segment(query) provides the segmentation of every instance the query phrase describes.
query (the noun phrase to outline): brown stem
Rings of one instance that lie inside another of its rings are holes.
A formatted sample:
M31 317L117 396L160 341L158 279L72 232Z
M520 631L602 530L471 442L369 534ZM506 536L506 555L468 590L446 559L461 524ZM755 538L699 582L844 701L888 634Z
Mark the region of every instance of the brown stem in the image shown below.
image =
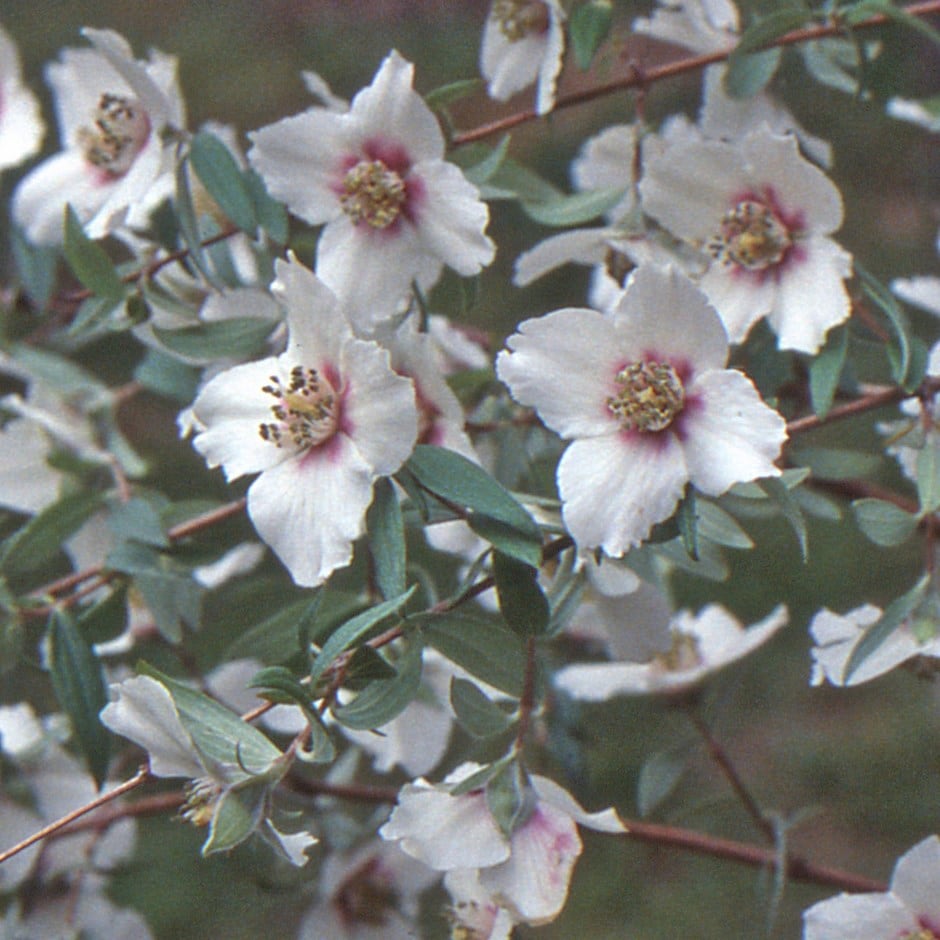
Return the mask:
M897 403L912 396L910 393L899 387L882 388L851 401L831 408L824 417L811 415L789 421L787 425L787 432L791 436L804 432L893 403Z
M582 91L559 97L554 106L555 111L594 100L612 93L635 88L644 89L655 82L694 71L727 60L734 51L734 47L726 50L693 56L646 70L631 69L630 74L605 84ZM540 116L533 110L513 114L454 135L451 139L451 145L456 146L481 140L536 119ZM847 28L842 22L837 21L794 30L776 38L761 48L781 47L844 34ZM927 0L900 8L902 12L915 17L921 17L940 12L940 0ZM852 29L864 29L884 25L891 19L883 14L877 14L855 25Z

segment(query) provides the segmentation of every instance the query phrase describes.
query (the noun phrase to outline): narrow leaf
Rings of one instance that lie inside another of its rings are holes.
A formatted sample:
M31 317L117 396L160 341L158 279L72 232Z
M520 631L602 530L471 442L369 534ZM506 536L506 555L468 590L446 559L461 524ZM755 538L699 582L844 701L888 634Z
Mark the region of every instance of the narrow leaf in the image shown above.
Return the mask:
M404 529L400 504L391 481L382 476L376 482L373 501L367 513L366 524L375 572L375 580L383 597L387 600L402 594L406 588L406 549Z
M120 278L114 265L104 249L88 237L74 210L69 204L66 208L63 251L70 268L82 284L96 295L116 301L123 297L126 289Z
M188 170L189 162L187 158L178 160L176 172L175 205L180 234L188 251L188 258L209 284L218 290L223 290L225 286L216 275L206 257L202 244L202 237L192 198Z
M940 441L936 434L929 434L926 441L917 458L917 486L921 515L928 515L940 509Z
M233 318L222 321L202 323L196 326L173 330L154 327L154 333L164 347L188 358L199 360L205 359L232 358L243 359L256 354L263 348L266 338L278 324L271 320L255 318Z
M747 98L752 97L764 89L773 77L780 63L781 50L778 46L761 52L737 54L733 52L728 61L728 67L724 77L724 88L732 98Z
M636 798L637 808L640 816L645 818L655 812L675 790L687 767L688 761L688 747L683 746L655 752L645 762L641 768L637 783Z
M866 294L886 316L891 324L897 337L897 348L888 345L887 351L894 379L900 384L904 384L910 367L911 351L910 325L906 316L892 293L856 260L854 262L854 269L861 279L863 288Z
M569 35L576 62L580 70L588 70L597 51L609 34L613 13L611 0L588 0L573 11L569 23Z
M509 628L521 636L536 636L546 632L550 619L550 609L548 601L538 583L538 569L508 556L498 551L494 551L492 560L500 611Z
M873 498L858 499L852 503L852 510L859 527L869 540L878 545L885 547L892 547L902 544L909 539L918 526L918 517L888 502Z
M451 681L450 701L458 721L472 736L481 739L495 736L507 730L512 722L511 718L493 702L471 681L453 676Z
M744 31L734 53L748 53L757 51L780 36L799 28L806 24L814 16L808 8L786 7L761 17Z
M797 539L804 564L806 563L808 556L808 536L805 518L799 505L785 483L778 478L771 477L760 479L759 484L769 497L774 500L781 509L784 517L789 524Z
M230 789L223 793L215 810L210 824L208 836L201 849L201 855L207 856L217 852L228 851L245 841L255 830L263 817L265 799L268 789L267 784L255 784L238 790Z
M249 234L255 234L258 225L254 201L241 169L232 154L222 141L208 131L200 131L192 139L189 156L192 167L209 194L224 214L236 227Z
M527 215L535 221L547 226L564 227L579 225L599 217L619 203L623 198L625 192L624 188L606 188L562 196L547 202L523 202L522 206Z
M830 331L824 346L810 364L809 373L810 394L814 412L819 418L824 418L831 407L845 362L848 348L848 329L844 326L840 326Z
M289 220L285 207L268 193L263 180L254 170L248 170L245 174L245 182L254 203L254 211L259 223L272 241L279 245L283 245L287 243L289 235Z

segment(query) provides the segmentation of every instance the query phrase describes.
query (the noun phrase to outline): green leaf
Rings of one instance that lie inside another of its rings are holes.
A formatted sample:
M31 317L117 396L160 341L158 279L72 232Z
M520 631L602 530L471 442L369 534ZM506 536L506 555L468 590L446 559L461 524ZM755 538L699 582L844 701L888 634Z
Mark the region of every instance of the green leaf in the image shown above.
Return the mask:
M887 606L881 618L869 627L855 645L846 663L843 674L843 682L848 683L854 673L861 665L895 630L900 624L908 618L923 601L930 585L930 574L925 574L910 590Z
M813 18L813 13L809 9L791 6L780 9L761 17L744 31L733 54L752 53L758 51L777 38L803 26Z
M875 473L881 464L881 456L877 454L823 447L801 447L793 451L793 462L810 468L814 478L825 480L839 480L868 477Z
M208 836L201 849L201 855L207 856L217 852L228 851L245 841L255 830L263 819L265 803L269 787L262 783L238 789L229 789L222 794L216 807L210 824Z
M400 504L391 481L384 476L376 481L373 500L367 512L366 521L370 550L374 565L376 584L386 600L400 595L406 590L406 549L404 529Z
M67 538L72 535L97 511L105 504L102 494L91 492L82 492L65 496L41 511L0 544L0 570L7 576L19 575L39 568L53 557Z
M638 776L636 794L637 809L640 816L646 818L655 812L671 795L680 781L688 766L688 747L683 744L678 746L655 752L643 763Z
M753 548L755 543L732 515L714 503L708 500L697 498L696 503L696 509L698 532L701 537L716 544L734 549L745 550Z
M320 618L322 593L318 590L312 597L293 602L260 622L250 627L228 648L227 655L232 659L251 657L266 663L279 663L290 659L306 648L304 638L312 632L314 625ZM343 616L349 615L347 610Z
M186 623L195 630L199 625L203 587L193 580L191 572L170 556L140 543L130 541L119 544L107 557L105 566L134 576L134 585L141 594L161 635L171 643L179 643L182 639L181 623Z
M288 668L281 666L270 666L259 670L248 683L248 687L256 690L259 696L273 702L281 704L295 704L306 710L310 710L312 701L310 689L299 682L295 675Z
M481 155L478 161L464 169L464 175L470 182L479 187L488 182L506 159L510 142L510 134L505 134L495 148L487 148L481 145L478 151Z
M274 243L280 245L286 245L289 235L289 219L284 205L270 196L260 175L250 168L244 175L246 185L254 203L254 211L260 225Z
M897 347L891 345L885 348L892 368L892 376L897 383L906 386L911 359L911 342L910 325L904 312L890 291L856 260L853 261L854 270L861 280L864 292L886 316L894 329L897 339Z
M685 496L680 503L676 515L676 519L680 535L686 551L693 560L698 561L699 557L698 538L698 526L695 489L689 486Z
M209 194L227 218L239 229L250 234L255 234L258 224L253 197L242 171L232 154L222 141L208 131L200 131L193 137L190 147L189 157L192 167Z
M78 744L91 772L100 787L107 775L110 749L110 735L99 719L99 712L108 702L108 695L101 665L68 612L63 609L56 609L51 613L48 628L49 654L49 670L56 697L63 710L68 716Z
M492 558L493 571L500 611L509 628L521 636L537 636L546 632L550 619L550 606L538 582L538 569L494 550Z
M873 498L858 499L852 503L852 510L859 527L869 540L878 545L885 547L892 547L902 544L909 539L918 526L918 517L905 511L892 503Z
M486 784L485 791L487 806L500 829L507 838L529 818L537 805L537 798L525 771L517 761L513 761L500 769Z
M233 780L247 780L270 774L271 769L282 754L264 733L243 721L237 714L206 695L164 674L146 663L138 663L138 673L150 676L165 686L172 697L181 721L203 758L217 765L226 765L226 771Z
M133 325L131 321L121 316L123 312L123 297L93 295L82 302L66 331L70 337L77 338L86 341L93 336L115 329L128 329Z
M413 585L410 589L397 596L371 608L345 622L324 643L311 668L311 679L314 684L331 663L342 653L359 642L383 620L398 613L416 591L418 585Z
M860 0L862 1L843 11L845 21L851 25L855 25L876 15L883 15L919 33L937 45L940 45L940 32L929 23L922 18L914 15L899 7L889 0Z
M516 698L521 695L526 663L524 646L519 637L507 629L488 620L454 612L420 618L426 641L449 659L477 678Z
M123 540L130 539L159 548L167 548L170 544L161 519L161 514L169 504L168 500L160 494L153 494L151 498L136 496L125 502L115 502L111 509L108 519L109 528L116 537Z
M425 103L431 108L436 110L456 102L476 93L484 87L484 81L479 78L457 80L438 87L428 92L424 97Z
M344 726L358 730L367 730L381 727L399 715L415 698L419 692L422 670L422 644L413 639L396 662L397 674L393 679L383 679L371 682L349 703L332 709L333 716Z
M195 326L172 330L154 327L154 334L164 347L185 357L197 360L212 360L220 358L232 358L243 359L253 356L263 349L266 338L279 323L275 321L256 318L233 318L221 321L207 322Z
M451 681L450 701L457 719L463 728L474 737L483 739L498 735L506 731L512 723L512 719L482 692L473 682L454 676Z
M924 447L920 451L917 458L917 486L921 516L925 516L937 511L940 506L940 441L935 433L927 436Z
M848 94L862 96L862 57L866 52L866 45L841 38L828 38L800 44L799 52L809 73L814 79L822 84Z
M116 638L123 632L127 624L127 585L120 584L103 598L82 611L77 622L82 635L88 643L98 643Z
M189 163L188 158L178 160L176 168L175 205L180 234L188 252L188 259L211 286L218 290L222 290L226 287L216 275L208 261L202 245L202 236L199 223L195 213L190 186L188 168Z
M810 394L814 413L823 419L831 407L845 362L848 348L848 327L839 326L829 332L826 343L809 365L809 376Z
M487 185L511 194L523 203L550 203L565 197L562 191L530 169L508 157L500 165L498 169L487 181Z
M760 486L767 494L781 509L785 518L797 539L804 564L808 558L808 536L805 518L799 505L785 483L780 478L770 477L758 481Z
M459 796L482 788L492 779L514 760L513 755L509 754L499 760L484 766L479 770L471 774L452 786L449 791L452 796Z
M150 348L146 350L143 358L134 369L133 378L149 391L183 404L188 404L193 401L198 390L201 371L157 349Z
M541 561L541 533L531 516L507 491L479 466L456 452L427 445L417 445L405 468L425 489L451 503L455 503L472 511L467 520L471 528L505 554L536 567Z
M126 287L122 282L113 263L103 248L88 237L74 210L69 204L66 208L63 251L70 268L82 284L96 295L116 302L124 297Z
M762 91L773 77L780 63L782 51L778 46L761 52L739 54L733 52L728 59L728 66L723 79L725 91L733 98L747 98L752 97Z
M597 218L614 207L623 199L625 192L624 188L606 188L562 196L546 202L522 202L522 208L530 218L546 226L563 227L579 225Z
M55 287L56 271L59 255L58 250L53 246L34 245L25 237L19 228L12 226L8 229L10 235L12 252L17 274L23 289L37 311L44 311Z
M613 12L611 0L589 0L573 10L569 22L569 36L577 65L582 70L588 70L597 51L608 36L612 22Z

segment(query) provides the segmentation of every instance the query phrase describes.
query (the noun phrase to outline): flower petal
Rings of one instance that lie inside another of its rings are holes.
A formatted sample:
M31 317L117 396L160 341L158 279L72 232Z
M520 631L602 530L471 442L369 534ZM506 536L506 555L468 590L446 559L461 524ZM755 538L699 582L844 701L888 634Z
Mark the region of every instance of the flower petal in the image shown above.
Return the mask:
M935 931L940 923L940 900L937 893L938 878L940 878L940 838L934 835L923 840L901 856L896 865L891 882L891 891L903 901L917 917L927 919Z

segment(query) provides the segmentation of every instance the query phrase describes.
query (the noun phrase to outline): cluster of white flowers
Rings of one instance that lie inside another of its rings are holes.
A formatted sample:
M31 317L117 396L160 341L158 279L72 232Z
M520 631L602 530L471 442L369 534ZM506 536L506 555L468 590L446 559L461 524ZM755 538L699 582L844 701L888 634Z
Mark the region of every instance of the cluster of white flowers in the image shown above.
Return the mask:
M669 593L678 567L721 568L718 549L751 542L724 505L773 502L791 522L800 515L788 445L788 392L761 375L747 344L759 335L767 357L810 374L814 409L827 381L834 399L842 376L814 373L819 354L852 315L853 256L835 240L845 214L828 143L810 134L769 91L734 98L726 87L733 63L708 67L698 116L613 124L586 140L571 166L572 197L543 182L573 222L515 258L513 281L520 289L568 262L593 268L585 304L540 312L514 325L499 351L433 309L429 299L444 277L476 278L496 257L487 198L515 198L535 219L529 173L499 148L465 159L451 153L451 128L415 89L415 66L393 49L348 103L313 71L302 76L316 104L247 134L210 123L191 133L174 57L152 49L144 60L113 30L85 28L86 48L66 49L47 67L61 146L14 183L11 216L24 253L62 252L88 292L56 355L110 332L127 332L147 353L133 379L166 369L151 390L173 395L183 438L230 483L247 476L244 506L258 539L209 550L187 544L196 562L177 565L173 545L190 534L119 429L121 397L78 367L66 370L4 334L0 374L0 507L31 522L0 548L1 606L25 619L38 600L16 607L20 568L5 580L18 537L95 575L74 599L82 612L116 598L121 622L103 639L75 628L69 668L93 668L101 699L84 687L67 703L78 748L86 724L121 735L147 752L150 776L189 780L181 817L211 831L203 852L230 849L257 834L297 868L322 851L317 898L301 921L299 937L338 940L416 937L421 892L441 883L455 939L508 940L518 925L546 925L561 914L582 845L578 826L620 836L629 829L614 809L588 813L560 784L525 769L531 726L550 722L552 707L655 694L688 704L713 674L755 651L791 621L783 603L750 627L719 603L686 610ZM10 936L151 936L143 919L108 899L106 873L132 853L135 827L126 819L97 840L73 838L19 854L0 873ZM174 644L197 622L201 597L264 564L268 547L310 608L275 611L253 638L291 628L294 647L254 659L242 650L205 679L204 687L102 667L157 634ZM576 20L604 28L612 6L604 1L492 0L483 25L478 65L490 97L501 103L535 85L534 118L552 113ZM918 657L940 659L932 585L878 647L859 657L889 613L870 603L842 615L823 608L812 620L812 685L858 686ZM0 792L0 831L11 844L96 793L74 757L28 704L0 706L0 759L30 791L26 802ZM900 858L888 893L826 900L805 911L805 940L871 937L940 938L936 903L940 841L933 836ZM925 529L931 553L940 498L940 349L905 337L896 356L904 420L879 426L922 504L909 525ZM395 774L395 808L368 821L316 812L282 833L273 796L298 762L331 764L313 809L350 781L362 754L376 775ZM632 38L726 58L743 35L739 10L727 0L662 1L632 24ZM24 86L15 43L0 29L0 171L38 154L45 130L36 98ZM411 556L405 528L427 529L420 547L462 554L467 579L449 597ZM927 274L893 280L894 295L930 314L940 315L940 280ZM482 739L517 732L489 765L459 761L457 726ZM14 894L26 880L67 880L71 902L23 906ZM559 637L575 657L542 676L541 647ZM897 98L888 110L936 130L936 118ZM59 615L69 586L56 581L41 603ZM457 636L442 621L462 604L472 609ZM112 267L103 239L110 238L135 265ZM108 491L85 506L70 501L82 484ZM865 281L901 333L905 316ZM158 210L176 218L178 231L156 237ZM288 213L315 237L290 244ZM237 719L256 707L269 735ZM60 524L67 536L50 549L42 536ZM261 219L265 211L282 220L280 240ZM60 676L47 636L42 665ZM447 479L427 475L440 459Z

